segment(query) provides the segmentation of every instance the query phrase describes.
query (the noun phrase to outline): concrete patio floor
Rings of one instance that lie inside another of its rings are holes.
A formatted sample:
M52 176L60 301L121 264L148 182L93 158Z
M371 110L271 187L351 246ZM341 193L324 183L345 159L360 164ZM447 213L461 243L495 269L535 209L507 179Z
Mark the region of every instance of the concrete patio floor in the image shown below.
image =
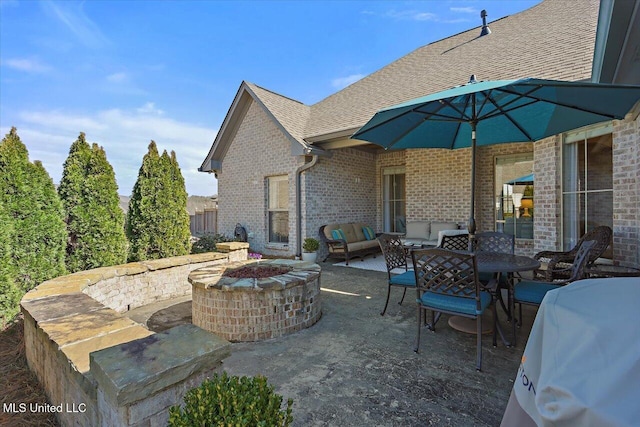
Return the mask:
M224 361L222 368L232 375L265 375L281 396L293 399L294 426L496 426L500 424L536 310L524 306L524 326L518 330L518 345L507 349L498 338L498 347L492 347L491 334L483 336L483 372L475 371L475 336L456 331L449 327L446 316L439 322L435 334L423 328L420 353L413 352L417 320L413 292L409 291L403 305L398 305L403 290L393 288L386 316L380 316L386 293L386 273L334 266L330 263L320 263L322 270L321 282L323 315L320 321L309 329L284 337L261 342L233 343L231 356ZM190 300L184 299L168 304L146 307L132 311L130 316L141 323L147 319L151 329L159 330L190 321ZM498 311L504 328L510 337L511 326L499 307Z

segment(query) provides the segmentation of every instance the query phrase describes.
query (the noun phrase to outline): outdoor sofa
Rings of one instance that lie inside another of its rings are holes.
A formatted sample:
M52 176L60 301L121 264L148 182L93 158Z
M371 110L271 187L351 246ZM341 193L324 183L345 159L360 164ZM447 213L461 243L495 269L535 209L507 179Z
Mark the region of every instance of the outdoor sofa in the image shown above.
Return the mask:
M381 233L375 233L373 228L364 223L355 222L353 223L337 223L324 225L320 227L319 234L322 241L327 245L328 253L324 260L330 257L335 258L343 259L347 266L351 258L358 257L362 257L373 254L374 255L381 251L377 238Z
M461 229L458 223L451 221L407 221L406 226L406 234L401 238L403 245L407 246L430 247L437 247L443 234L442 232L447 231L446 235L451 235L459 233L462 234L469 233L466 229ZM456 230L453 232L448 232L451 230Z

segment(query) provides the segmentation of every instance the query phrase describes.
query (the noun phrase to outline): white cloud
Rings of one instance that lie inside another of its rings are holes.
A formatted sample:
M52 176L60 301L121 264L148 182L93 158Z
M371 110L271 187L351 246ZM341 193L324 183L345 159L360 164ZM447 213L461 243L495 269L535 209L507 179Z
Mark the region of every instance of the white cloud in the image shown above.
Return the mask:
M363 74L353 74L348 76L332 79L331 83L332 87L336 88L337 89L341 89L348 86L357 81L361 79L366 76Z
M403 20L424 21L439 21L438 15L430 12L423 12L416 10L397 10L393 9L382 13L376 12L369 10L364 10L359 13L364 15L379 16L386 18L390 18L397 21Z
M69 147L77 138L80 132L85 132L88 143L94 142L104 147L109 161L115 170L120 194L129 195L133 189L143 157L147 152L150 141L155 140L159 150L175 151L184 177L188 193L192 195L212 195L217 193L217 182L212 175L197 172L208 152L217 130L159 115L160 109L150 102L138 108L130 110L118 109L105 110L83 115L60 111L33 111L20 113L16 125L18 134L29 150L31 159L41 160L56 184L61 178L63 164L68 154ZM9 132L9 128L1 130L3 135Z
M75 35L77 40L86 46L93 48L100 48L111 44L98 27L85 13L83 9L85 2L59 2L47 1L41 3L42 7L58 19L69 31Z
M146 104L141 107L137 108L136 111L141 114L145 114L162 115L164 114L164 111L156 108L155 103L151 102L147 102Z
M32 73L44 73L50 70L52 68L47 65L42 63L36 59L18 58L6 59L8 60L3 61L4 64L9 67L17 70Z
M450 11L458 13L478 14L479 12L480 11L475 8L471 7L450 7Z

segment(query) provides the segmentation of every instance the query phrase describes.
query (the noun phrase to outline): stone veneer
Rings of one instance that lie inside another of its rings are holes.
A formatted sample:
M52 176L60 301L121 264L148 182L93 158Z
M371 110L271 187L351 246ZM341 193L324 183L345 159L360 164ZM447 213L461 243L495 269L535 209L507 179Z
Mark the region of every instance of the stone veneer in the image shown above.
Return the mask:
M27 363L44 388L51 404L64 409L56 415L62 426L132 426L165 425L168 419L168 406L180 403L185 392L213 373L230 353L230 343L192 325L184 325L156 334L121 314L128 309L192 292L187 276L192 270L209 265L217 265L247 260L247 243L232 242L217 245L227 253L205 253L94 269L63 276L44 282L26 294L21 302L24 319L24 335Z
M210 266L197 269L189 274L189 281L192 285L192 323L232 342L243 341L254 341L280 337L310 327L321 318L320 281L320 268L317 264L303 261L279 260L268 260L257 262L243 262ZM236 278L223 276L226 270L239 268L248 265L256 265L270 267L284 267L291 270L287 273L271 277L257 279L251 278Z

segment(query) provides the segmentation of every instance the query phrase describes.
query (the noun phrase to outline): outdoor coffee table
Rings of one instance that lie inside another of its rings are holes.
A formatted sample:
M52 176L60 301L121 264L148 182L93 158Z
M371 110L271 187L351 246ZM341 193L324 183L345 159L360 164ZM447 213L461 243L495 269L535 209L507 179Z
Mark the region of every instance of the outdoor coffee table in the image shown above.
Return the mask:
M495 285L496 287L501 274L507 274L508 291L509 317L512 318L514 313L513 300L514 285L513 280L513 273L535 270L540 267L540 262L533 258L520 255L482 251L476 253L476 262L478 272L497 274ZM470 333L476 333L476 324L475 320L458 316L451 316L449 319L449 325L453 328L460 331ZM499 322L496 321L497 329L505 346L509 346L512 344L505 337ZM515 319L512 319L514 346L516 340ZM488 289L493 293L496 289ZM483 333L488 333L486 332L483 327ZM491 332L491 328L487 331Z

